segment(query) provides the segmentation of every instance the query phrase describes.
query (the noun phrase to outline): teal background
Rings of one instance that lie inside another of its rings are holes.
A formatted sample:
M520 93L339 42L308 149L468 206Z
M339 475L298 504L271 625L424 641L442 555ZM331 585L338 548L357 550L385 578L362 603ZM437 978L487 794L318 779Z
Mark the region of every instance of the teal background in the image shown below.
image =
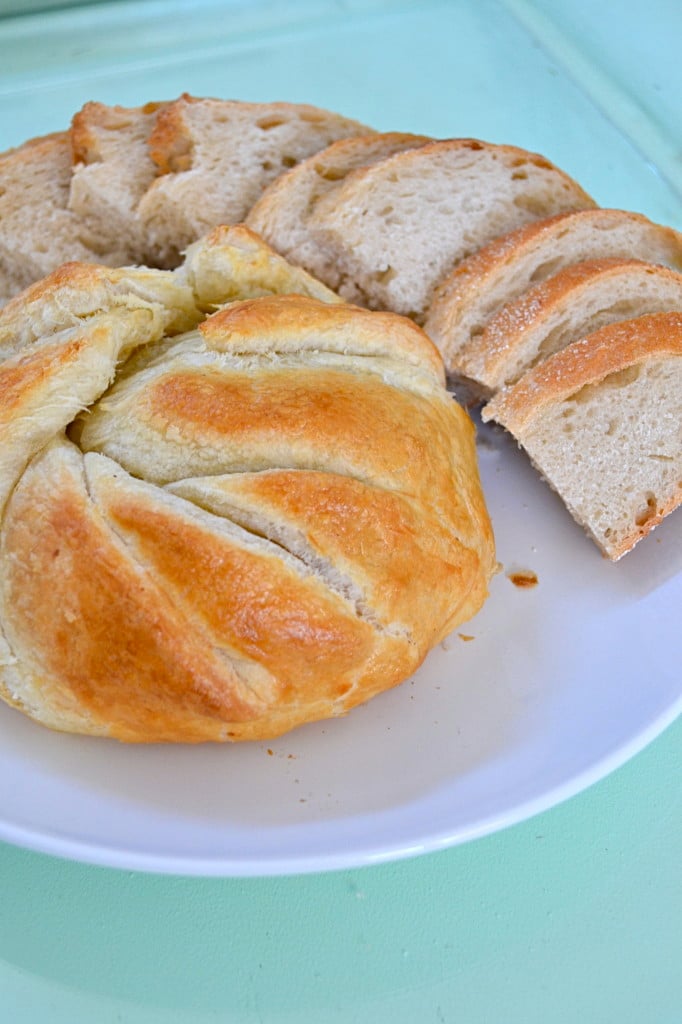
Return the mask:
M677 1024L680 1019L682 808L680 757L682 724L680 720L626 766L578 797L522 825L455 849L395 864L323 875L251 880L204 880L146 876L72 864L0 846L0 1019L8 1024L176 1024L213 1022L338 1024Z
M523 824L461 847L399 863L325 875L252 880L175 878L119 872L71 863L0 845L0 1024L201 1024L205 1022L371 1024L678 1024L682 1019L682 722L677 721L645 751L587 792ZM0 3L0 14L24 14L0 20L0 148L61 126L86 98L131 104L180 92L310 100L385 127L439 133L448 115L457 132L544 148L605 203L628 205L682 228L682 76L679 57L682 17L679 0L594 5L590 0L429 3L189 3L127 0L29 16L32 4ZM394 110L385 75L410 74L413 62L432 63L433 78L414 75L409 102ZM465 107L432 87L450 76L475 76L477 101ZM334 47L345 42L356 56L351 68L333 64ZM548 92L536 89L531 62L547 70ZM513 57L496 79L500 53ZM309 84L315 74L320 86L312 97ZM292 43L300 44L300 59L292 59ZM489 19L499 5L505 17Z

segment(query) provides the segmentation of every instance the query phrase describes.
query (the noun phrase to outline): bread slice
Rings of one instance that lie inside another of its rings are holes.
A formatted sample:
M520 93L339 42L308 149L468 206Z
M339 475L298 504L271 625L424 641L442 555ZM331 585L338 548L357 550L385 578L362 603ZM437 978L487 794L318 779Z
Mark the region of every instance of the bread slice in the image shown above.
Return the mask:
M84 239L80 221L68 207L72 159L69 133L60 132L27 141L21 146L0 155L0 224L0 298L7 299L51 271L62 262L74 260L115 264L123 261L123 253L119 251L96 255Z
M346 117L308 105L281 103L252 103L214 99L199 99L184 95L159 113L149 141L151 155L160 173L141 199L138 210L141 223L149 244L157 259L167 264L179 262L179 254L191 243L217 225L240 223L270 182L305 158L340 138L367 133L372 130Z
M317 243L333 252L343 278L339 293L348 300L373 307L387 308L423 322L435 285L453 266L495 237L508 232L529 221L563 211L594 206L594 201L569 177L543 157L518 148L492 144L472 139L441 140L404 152L348 175L341 188L319 201L308 223Z
M587 209L560 214L533 222L493 241L462 262L436 286L425 325L427 331L439 347L450 375L459 375L459 353L479 335L488 320L509 302L569 264L603 258L633 258L682 270L682 234L670 228L656 224L640 214L616 209Z
M682 311L682 274L660 265L633 260L601 259L570 265L508 304L489 320L482 332L470 340L459 353L458 368L468 393L481 398L491 397L496 391L517 381L525 371L572 342L610 323L656 312Z
M308 227L308 221L320 199L338 190L352 171L369 166L398 153L424 145L432 140L425 136L391 132L359 136L337 141L318 153L308 158L275 180L266 190L247 216L246 223L280 253L318 277L322 277L332 288L339 285L334 258L318 245Z
M94 253L123 250L126 262L157 265L158 261L148 245L137 215L137 207L143 195L156 177L157 167L150 155L148 142L159 112L168 104L150 103L138 108L112 106L90 101L73 117L71 131L74 163L69 196L69 208L83 221L83 234Z
M682 312L651 314L608 325L565 348L526 373L515 386L501 391L482 411L483 421L495 420L511 432L551 487L556 490L574 517L607 557L615 561L624 555L682 501Z

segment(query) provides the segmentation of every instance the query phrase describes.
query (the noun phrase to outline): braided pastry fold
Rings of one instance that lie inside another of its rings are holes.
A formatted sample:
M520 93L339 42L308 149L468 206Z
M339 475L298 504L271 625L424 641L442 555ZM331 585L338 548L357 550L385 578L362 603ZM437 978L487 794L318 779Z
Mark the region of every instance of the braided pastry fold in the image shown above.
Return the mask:
M366 312L323 296L266 294L308 288L304 279L247 231L220 230L190 250L184 267L174 272L67 265L11 302L0 314L0 695L47 727L135 741L247 740L274 737L304 722L337 715L410 676L433 645L480 608L494 564L493 538L478 479L472 423L445 391L442 363L433 345L416 325L392 314ZM205 316L221 293L257 294ZM240 281L257 261L259 278Z

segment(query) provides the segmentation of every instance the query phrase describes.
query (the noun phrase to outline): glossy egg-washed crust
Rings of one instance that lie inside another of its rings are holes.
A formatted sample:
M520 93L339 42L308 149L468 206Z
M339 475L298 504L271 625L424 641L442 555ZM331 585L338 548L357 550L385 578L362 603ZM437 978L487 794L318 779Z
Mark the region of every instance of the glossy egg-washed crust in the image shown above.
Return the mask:
M436 642L480 608L495 564L492 534L478 479L472 423L444 390L442 363L428 337L406 319L301 296L273 296L240 301L204 319L189 288L207 253L193 251L191 272L114 271L80 265L63 269L0 313L0 627L0 695L47 727L134 741L246 740L273 737L307 721L339 715L409 676ZM240 245L252 263L255 237L233 232L207 241L211 265L232 274ZM276 260L274 291L286 287Z

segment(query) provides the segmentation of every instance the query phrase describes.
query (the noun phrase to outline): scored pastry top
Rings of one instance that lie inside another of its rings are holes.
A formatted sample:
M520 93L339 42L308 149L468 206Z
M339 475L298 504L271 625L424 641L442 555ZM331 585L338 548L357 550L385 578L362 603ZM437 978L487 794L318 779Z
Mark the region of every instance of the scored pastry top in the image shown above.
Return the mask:
M409 320L304 295L263 295L234 302L205 317L201 267L210 267L213 301L225 274L225 294L233 296L260 246L258 290L266 293L268 259L273 293L288 284L282 261L251 233L238 229L213 233L177 272L66 266L0 312L1 363L0 502L5 510L0 538L0 688L5 699L49 727L139 741L267 738L308 721L337 715L410 676L433 645L482 606L495 564L492 533L478 479L472 422L445 390L442 362L431 340Z

